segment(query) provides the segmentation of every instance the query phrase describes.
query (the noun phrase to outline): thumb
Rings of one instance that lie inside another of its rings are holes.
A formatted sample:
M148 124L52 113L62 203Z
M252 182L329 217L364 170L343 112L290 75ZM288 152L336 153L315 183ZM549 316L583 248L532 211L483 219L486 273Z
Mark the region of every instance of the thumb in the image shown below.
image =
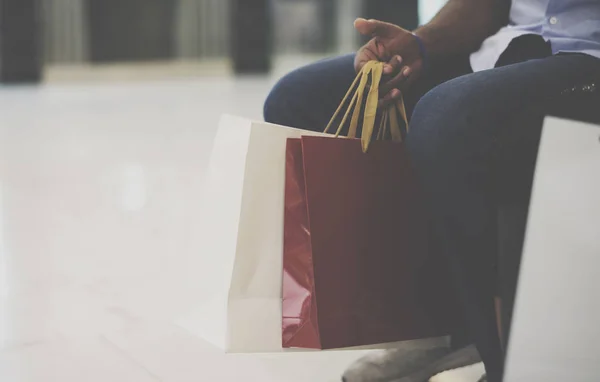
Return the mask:
M398 27L392 24L373 19L367 20L363 18L359 18L354 21L354 26L357 31L363 35L371 37L377 36L382 37L389 37Z

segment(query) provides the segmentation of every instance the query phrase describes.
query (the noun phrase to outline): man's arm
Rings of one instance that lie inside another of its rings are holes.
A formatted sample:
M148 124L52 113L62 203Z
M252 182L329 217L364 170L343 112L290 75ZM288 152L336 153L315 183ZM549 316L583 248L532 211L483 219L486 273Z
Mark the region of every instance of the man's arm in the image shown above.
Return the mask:
M414 32L421 40L428 59L436 61L445 57L474 52L485 39L507 24L511 0L450 0L428 24L419 28ZM381 106L400 98L399 88L406 88L422 74L425 57L418 41L412 33L396 25L375 20L357 19L354 26L362 34L373 38L358 51L355 60L355 67L357 72L361 70L365 63L371 60L386 62L381 89L383 97Z
M423 41L429 55L432 58L463 53L467 54L476 50L486 38L494 34L503 26L507 24L511 0L450 0L429 23L419 28L415 32Z

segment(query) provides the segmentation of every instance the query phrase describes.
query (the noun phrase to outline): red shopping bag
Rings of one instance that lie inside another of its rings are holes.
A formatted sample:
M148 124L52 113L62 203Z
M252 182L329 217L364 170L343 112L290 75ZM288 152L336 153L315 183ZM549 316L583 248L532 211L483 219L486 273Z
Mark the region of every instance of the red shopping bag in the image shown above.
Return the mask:
M374 133L367 120L363 125L363 140L325 137L306 137L288 140L286 161L283 302L283 347L326 349L367 345L448 335L455 324L456 307L449 292L449 282L444 262L429 252L427 224L419 189L411 170L409 159L396 130L395 141L365 142L365 130ZM397 125L396 109L386 115ZM373 106L365 106L365 117ZM353 99L360 105L360 94Z

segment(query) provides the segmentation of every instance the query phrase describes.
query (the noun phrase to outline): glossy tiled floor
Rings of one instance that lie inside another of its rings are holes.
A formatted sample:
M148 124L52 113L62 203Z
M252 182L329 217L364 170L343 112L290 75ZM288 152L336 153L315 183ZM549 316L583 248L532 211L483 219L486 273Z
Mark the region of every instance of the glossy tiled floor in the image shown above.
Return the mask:
M253 381L337 381L342 369L362 352L338 352L269 356L225 355L173 323L189 312L209 287L202 266L208 262L196 233L202 216L198 203L210 148L220 114L226 112L260 119L261 104L273 80L264 78L233 79L224 75L202 78L125 82L56 84L27 88L0 88L0 382L40 382Z

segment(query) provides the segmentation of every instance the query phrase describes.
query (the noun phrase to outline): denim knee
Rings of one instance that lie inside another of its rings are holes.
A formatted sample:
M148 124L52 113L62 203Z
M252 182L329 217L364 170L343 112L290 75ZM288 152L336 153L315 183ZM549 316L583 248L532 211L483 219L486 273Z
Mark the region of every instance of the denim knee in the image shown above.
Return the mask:
M271 123L280 123L281 115L284 109L281 103L279 86L279 82L269 93L264 103L263 110L263 116L265 121Z
M293 72L288 74L279 80L270 92L265 101L263 108L263 117L266 122L289 126L293 126L294 124L293 117L290 109L291 99L298 90L294 88L297 81L295 72Z
M473 110L477 108L475 99L476 95L458 78L438 86L427 93L417 104L413 112L411 120L411 131L407 139L407 147L415 162L432 162L452 160L454 153L459 154L467 143L468 130L473 121Z
M412 115L410 125L411 130L407 138L407 148L415 165L418 166L422 163L434 161L447 142L449 125L448 124L452 123L449 117L444 112L448 106L441 106L444 102L443 98L438 97L434 89L425 95L417 104Z

